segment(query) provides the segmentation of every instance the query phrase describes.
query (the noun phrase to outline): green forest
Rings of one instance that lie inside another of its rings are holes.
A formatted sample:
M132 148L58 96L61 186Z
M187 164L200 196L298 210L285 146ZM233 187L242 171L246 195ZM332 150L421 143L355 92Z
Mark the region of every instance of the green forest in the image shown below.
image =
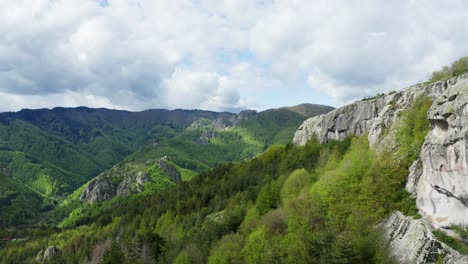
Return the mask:
M90 208L90 213L75 216L74 222L59 229L46 227L26 230L8 230L3 232L28 232L30 239L1 244L0 257L2 263L30 263L34 261L38 252L52 245L63 251L52 263L80 263L101 260L101 263L396 263L389 255L378 224L386 216L396 210L413 217L418 218L415 202L405 190L404 186L409 167L421 146L429 127L427 112L431 103L428 98L421 97L408 109L402 112L396 135L399 150L384 150L377 152L370 149L366 135L321 144L311 139L306 146L300 147L290 143L273 145L262 154L245 161L229 163L211 169L177 185L169 186L149 195L137 195L115 200Z
M284 144L288 142L301 122L310 116L331 111L331 107L312 105L305 105L300 109L289 108L269 110L253 114L252 119L241 119L236 114L194 110L148 110L140 112L133 112L103 109L80 108L62 108L31 110L0 114L0 170L4 169L11 172L9 176L0 174L0 227L27 225L39 222L43 224L54 224L57 217L63 217L68 211L52 210L65 201L90 180L111 168L121 161L135 162L156 160L168 155L178 167L198 173L227 162L236 162L256 156L273 144ZM198 142L207 134L215 136L202 142ZM192 124L200 124L194 128Z

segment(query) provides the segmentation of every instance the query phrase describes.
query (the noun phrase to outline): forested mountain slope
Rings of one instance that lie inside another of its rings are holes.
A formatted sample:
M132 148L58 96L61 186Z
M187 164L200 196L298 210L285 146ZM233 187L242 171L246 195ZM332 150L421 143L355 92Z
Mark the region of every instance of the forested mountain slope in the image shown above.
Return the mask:
M288 142L292 137L295 127L309 116L290 110L270 110L258 113L254 111L246 111L239 114L214 112L197 110L151 110L136 112L79 107L30 110L24 110L14 113L0 113L0 178L2 185L0 195L0 226L17 225L36 221L46 212L62 201L64 196L71 193L94 177L126 158L131 161L154 160L167 156L184 168L199 172L228 161L238 161L258 154L271 144ZM308 105L309 113L324 113L330 111L331 107L316 105ZM130 157L126 157L143 148Z
M405 90L381 96L375 99L362 101L337 109L327 114L306 120L296 133L294 140L296 144L304 144L313 137L323 143L333 140L341 140L351 135L366 135L371 147L378 152L398 150L412 161L404 165L410 169L405 188L416 200L417 209L422 216L422 220L414 220L396 212L385 221L386 233L389 240L391 252L401 263L432 263L437 261L445 263L468 263L468 257L459 254L468 254L467 236L468 208L466 199L468 195L468 161L467 156L468 118L468 75L466 74L436 82L417 85ZM420 123L414 116L407 116L402 112L412 105L425 104L417 100L422 96L428 98L425 117ZM415 134L414 130L422 127L428 127L428 134ZM405 121L410 126L404 126Z
M205 172L189 180L148 195L138 195L103 202L87 211L69 216L62 229L24 241L5 244L0 254L4 263L12 263L45 260L60 263L296 263L466 263L466 227L457 223L457 212L446 219L433 219L455 224L449 229L432 229L438 227L430 222L430 216L421 204L430 194L436 207L441 200L449 204L460 202L460 196L437 191L450 184L449 179L464 176L454 166L450 170L424 163L424 152L436 149L429 146L436 144L448 149L446 157L441 159L433 155L432 161L440 160L451 164L451 151L459 148L450 144L462 144L464 139L451 141L455 136L442 137L443 133L465 134L461 117L466 115L465 106L468 99L468 75L446 81L414 86L402 91L358 102L305 121L296 134L293 144L274 146L261 155L239 163L230 163ZM445 182L431 183L430 174L434 168L449 174ZM431 185L435 192L418 192L426 184Z

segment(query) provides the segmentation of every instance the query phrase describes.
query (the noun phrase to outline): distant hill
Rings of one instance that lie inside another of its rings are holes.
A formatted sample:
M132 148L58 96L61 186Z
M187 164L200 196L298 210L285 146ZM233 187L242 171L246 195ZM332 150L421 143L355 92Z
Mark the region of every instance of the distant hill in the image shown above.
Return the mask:
M255 156L272 144L290 142L297 127L308 117L285 108L260 112L245 111L238 114L197 110L171 110L157 109L138 112L81 107L73 108L60 108L51 109L23 110L16 112L0 113L0 170L12 171L7 181L1 175L2 185L0 192L0 225L11 225L25 223L45 212L62 200L64 196L71 193L94 177L123 160L154 160L168 155L179 167L198 172L229 161L236 161ZM27 209L19 204L27 203L31 198L37 206ZM317 106L315 112L322 113L329 112L328 108ZM16 205L16 210L11 210L11 205ZM316 108L310 104L309 109Z
M334 108L330 106L305 103L306 104L301 104L296 106L279 108L282 109L286 109L300 114L307 117L311 117L325 113L333 110Z

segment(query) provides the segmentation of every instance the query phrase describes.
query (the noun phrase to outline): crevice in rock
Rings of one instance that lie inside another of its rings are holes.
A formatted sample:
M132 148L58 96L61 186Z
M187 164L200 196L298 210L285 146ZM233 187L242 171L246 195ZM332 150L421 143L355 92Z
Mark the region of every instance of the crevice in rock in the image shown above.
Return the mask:
M432 188L439 193L445 195L445 196L453 198L459 201L466 207L468 207L468 197L463 196L461 197L456 196L451 192L437 185L431 185Z
M458 94L455 94L451 95L448 99L449 101L453 101L457 98Z
M430 120L432 127L437 127L442 130L445 131L447 131L449 126L448 122L446 120L442 119L432 119Z

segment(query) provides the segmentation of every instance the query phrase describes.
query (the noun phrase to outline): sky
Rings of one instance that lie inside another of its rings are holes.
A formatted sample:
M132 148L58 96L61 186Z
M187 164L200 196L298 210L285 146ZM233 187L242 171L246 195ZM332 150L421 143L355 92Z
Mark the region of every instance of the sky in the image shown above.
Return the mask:
M287 1L255 0L0 0L0 111L16 111L22 109L83 106L133 110L160 108L178 108L236 112L243 109L263 109L307 103L313 103L340 106L364 97L399 89L426 80L430 73L468 54L468 0L291 0Z

